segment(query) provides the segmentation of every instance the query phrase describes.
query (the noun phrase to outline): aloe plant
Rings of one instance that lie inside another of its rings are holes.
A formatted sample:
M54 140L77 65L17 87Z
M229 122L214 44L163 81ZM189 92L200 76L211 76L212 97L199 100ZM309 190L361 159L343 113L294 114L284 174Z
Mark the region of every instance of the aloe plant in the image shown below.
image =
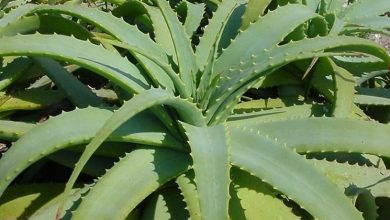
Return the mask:
M309 216L320 219L358 219L376 217L375 197L389 197L388 170L381 163L390 156L389 141L390 126L370 120L354 103L354 79L349 70L336 61L346 56L375 60L372 65L390 66L389 54L384 48L368 40L351 36L342 36L332 31L339 27L338 19L329 19L328 14L311 4L287 4L283 1L268 2L227 0L205 5L183 1L173 8L164 0L118 2L112 14L93 8L70 4L54 6L46 5L24 5L10 11L0 21L0 54L6 59L15 55L4 69L3 90L31 71L30 65L37 65L59 89L53 97L54 101L67 97L77 108L37 124L7 120L0 121L0 138L14 142L0 160L0 192L3 196L1 211L11 206L27 207L34 190L28 193L30 197L13 202L8 196L13 189L8 187L21 172L43 158L51 158L67 166L77 162L63 192L56 197L49 193L45 205L33 208L28 215L33 219L136 219L140 218L169 219L252 219L281 217L291 219ZM302 75L312 71L313 78L309 83L330 100L324 104L307 98L299 105L265 110L260 100L244 102L245 94L250 88L273 85L287 69L300 66ZM95 73L109 80L120 107L111 106L74 77L60 62L77 66ZM345 153L356 156L358 162L370 161L370 167L309 159L328 152L334 152L336 159ZM217 7L197 44L195 39L204 13L204 6L207 10ZM74 188L81 171L97 177L96 183ZM34 82L35 89L27 88L23 91L28 95L47 87L48 83ZM357 13L355 3L340 12L345 17ZM389 9L388 1L376 1L378 16L384 7ZM331 84L315 83L323 80L328 74L332 74ZM14 62L22 62L14 71L10 65ZM25 106L6 110L13 111L29 108ZM60 25L54 26L52 20L60 21ZM42 95L30 95L35 98Z

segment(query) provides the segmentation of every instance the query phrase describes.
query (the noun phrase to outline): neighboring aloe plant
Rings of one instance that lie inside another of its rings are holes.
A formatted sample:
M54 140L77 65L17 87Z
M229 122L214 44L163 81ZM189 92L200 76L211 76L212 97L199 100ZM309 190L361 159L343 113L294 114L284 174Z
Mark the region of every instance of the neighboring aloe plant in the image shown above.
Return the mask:
M342 10L341 1L305 1L306 6L297 1L226 0L220 3L213 1L213 6L182 1L173 10L167 0L118 2L111 14L97 9L68 4L55 6L27 4L12 10L0 20L0 54L9 64L4 67L0 84L3 90L22 80L31 81L26 75L36 67L48 77L35 82L18 93L4 94L9 107L3 109L5 119L19 110L44 108L67 97L77 108L59 115L37 125L7 120L0 121L0 138L14 142L0 160L0 194L4 193L1 211L8 210L14 206L27 208L28 212L7 214L38 219L70 218L75 219L188 219L265 219L279 217L295 220L303 216L321 219L363 219L374 219L377 215L375 197L390 197L389 173L383 163L390 155L390 126L370 120L353 102L363 104L355 94L355 79L351 72L362 78L366 77L350 68L353 59L373 61L365 64L377 71L390 67L389 53L377 44L362 38L339 35L353 33L348 25L340 25L342 19L350 24L367 25L366 20L352 20L365 4L375 5L373 12L377 17L390 9L389 1L374 1L362 0ZM12 203L13 195L19 189L7 188L22 171L46 156L69 167L77 162L62 194L47 192L46 205L28 206L35 191L45 190L35 185L26 197L20 197ZM74 70L71 63L109 79L109 88L117 92L111 98L122 105L118 108L111 106L103 99L105 92L93 92L69 73ZM278 100L253 100L245 102L248 89L255 88L277 87L280 94ZM93 184L73 189L80 172L99 177ZM307 158L332 157L339 161L343 154L354 165ZM201 25L205 8L216 8L206 27ZM298 85L298 90L307 90L305 100L288 97L297 89L289 85ZM373 95L370 100L378 99L388 103L389 95ZM309 87L316 88L315 97L309 97ZM314 100L322 97L327 98L323 103ZM377 27L384 33L388 26ZM43 98L44 90L51 99ZM52 90L52 81L59 89ZM290 106L286 101L300 105ZM111 163L119 157L119 162ZM355 208L355 203L363 215ZM380 17L381 22L388 18Z

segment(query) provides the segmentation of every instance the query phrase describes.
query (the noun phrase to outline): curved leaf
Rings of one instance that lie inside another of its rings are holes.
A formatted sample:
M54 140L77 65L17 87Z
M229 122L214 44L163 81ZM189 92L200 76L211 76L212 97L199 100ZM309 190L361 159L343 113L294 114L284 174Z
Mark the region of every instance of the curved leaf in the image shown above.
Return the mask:
M91 70L111 80L129 92L133 92L137 93L149 87L148 83L135 66L130 63L127 59L122 57L115 53L104 49L103 47L95 45L87 41L83 41L70 37L58 35L47 35L35 34L33 35L23 35L0 38L0 55L4 56L9 55L15 55L46 56L76 64ZM83 51L79 49L83 47Z
M254 23L247 29L239 34L219 57L216 62L215 67L215 74L221 73L238 64L242 61L244 62L254 54L261 55L264 53L264 49L270 49L274 47L279 43L295 28L299 25L308 20L320 16L303 5L294 4L281 7L274 11L268 13L258 21ZM274 22L277 18L279 25L274 26ZM256 41L260 36L261 40ZM288 13L293 11L296 13Z
M342 17L346 20L350 22L355 20L359 20L362 16L360 15L366 15L366 17L372 17L381 15L385 13L390 10L390 2L386 0L359 0L354 3L349 5L342 13L340 13Z
M0 26L1 28L16 21L23 16L31 11L37 7L37 5L31 4L27 4L16 8L12 10L8 13L3 16L0 20Z
M194 94L198 72L198 68L196 63L195 58L188 35L185 32L183 27L176 16L174 12L170 7L168 2L164 0L155 0L158 4L158 5L168 27L174 46L177 59L177 65L179 69L179 74L181 78L185 84L188 88L189 94Z
M249 0L246 6L246 9L244 14L241 19L242 19L241 30L245 30L246 29L253 23L260 19L261 15L262 16L266 9L269 4L270 4L271 0Z
M267 135L271 138L276 138L286 144L290 148L302 153L309 152L349 152L366 153L390 157L390 149L388 145L390 142L390 126L370 121L329 118L320 118L292 119L289 120L278 121L267 123L263 123L259 120L257 124L251 124L250 127L259 131L263 135Z
M0 137L1 139L11 141L15 141L30 130L35 127L35 124L33 124L22 122L12 121L0 120Z
M232 198L238 201L231 201L230 215L232 220L251 219L300 219L299 217L294 215L291 208L286 206L281 199L277 198L278 193L267 184L263 182L259 179L242 170L236 168L232 168L232 179L234 188ZM240 203L238 204L234 205L234 203ZM243 212L241 215L238 213ZM240 207L242 210L238 210Z
M92 141L87 146L79 161L76 165L70 178L66 185L65 194L69 193L75 182L83 167L96 150L111 134L113 132L124 123L139 113L151 107L164 104L172 106L177 110L179 115L182 119L185 122L193 124L197 126L204 126L205 124L204 118L201 112L197 109L196 105L185 100L175 97L168 91L161 89L150 89L136 96L124 103L122 107L117 111L113 115L96 134ZM60 208L58 212L62 212Z
M11 187L4 193L0 200L0 219L24 219L28 218L37 210L57 196L63 190L64 186L63 184L30 184L26 185L19 185Z
M141 202L150 194L156 190L161 185L186 171L189 167L191 161L189 155L168 150L146 149L137 149L127 155L123 158L101 178L82 201L80 205L73 215L73 219L84 219L88 218L99 219L123 219ZM111 201L108 203L95 201ZM106 187L108 186L117 186L115 187Z
M78 188L72 191L72 195L67 197L66 200L65 208L67 211L63 216L59 216L64 220L70 220L72 215L71 211L75 209L79 204L82 196L85 196L88 192L92 185L87 185L81 188ZM56 217L56 213L59 205L59 201L62 197L60 193L59 195L43 206L38 209L32 216L29 216L29 219L34 220L51 219L55 219Z
M390 90L383 88L366 88L358 87L357 90L357 94L355 97L354 102L359 105L378 105L389 106L390 104Z
M0 195L16 176L33 163L51 153L67 147L88 143L95 135L104 122L111 117L113 113L109 110L94 108L87 108L85 109L80 109L67 113L63 113L59 116L51 119L37 126L13 144L12 148L9 149L0 160ZM150 114L139 114L124 124L107 139L112 141L131 142L150 145L165 146L171 146L180 150L182 145L166 132L164 126ZM13 158L19 158L16 162Z
M209 20L209 24L205 27L205 31L204 35L200 39L199 44L196 49L196 60L198 65L201 69L207 65L207 61L210 56L214 51L211 51L210 48L218 48L218 45L212 45L217 43L221 37L222 31L233 11L237 6L236 2L232 0L226 0L219 4L217 11L213 14L213 18ZM218 49L213 49L216 51Z
M203 16L205 12L205 4L202 3L198 4L192 3L188 1L183 1L179 3L179 5L175 8L178 12L182 11L182 14L186 14L185 15L184 27L188 36L191 37L196 31L200 25L203 18Z
M325 174L328 179L338 185L339 188L344 191L348 196L352 197L369 192L375 197L390 197L390 171L373 167L363 166L356 164L340 163L335 161L331 162L323 160L310 160L310 162L314 164L319 170Z
M59 34L68 35L68 36L72 35L80 39L86 40L91 37L91 33L85 28L79 24L67 18L61 16L45 15L34 15L30 16L24 16L12 23L11 23L4 27L0 28L0 36L11 36L19 34L24 34L38 31L43 34L51 34L55 33Z
M265 138L255 131L248 128L229 127L232 137L232 163L237 166L255 175L292 199L316 218L321 219L352 219L350 220L362 219L361 214L355 209L351 203L336 186L300 156L294 152L278 143Z
M45 58L34 58L41 66L46 72L46 75L58 86L77 107L87 107L88 105L95 106L99 106L103 105L102 99L100 99L90 90L75 77L64 68L57 62L53 60Z
M244 63L229 71L222 74L221 79L218 83L214 92L213 98L210 102L206 115L211 124L217 121L223 121L234 107L240 96L260 80L262 76L270 74L271 72L292 61L315 57L327 56L332 55L332 52L341 51L344 53L347 51L353 51L365 53L373 55L383 59L386 63L390 64L390 58L386 50L378 46L378 44L368 40L352 37L338 37L319 37L301 40L284 45L276 47L268 52L265 56L269 57L268 60L261 56L253 56ZM214 113L220 111L220 115Z
M185 204L182 199L180 192L177 188L169 187L158 192L151 196L151 198L147 200L147 204L143 212L144 213L142 217L143 220L158 220L181 219L189 219L188 213Z
M65 96L61 91L51 90L47 90L39 88L35 89L30 89L19 92L12 94L6 95L2 92L0 92L0 112L3 112L15 110L31 110L42 109L50 106L61 101Z
M195 174L195 181L199 195L200 209L202 218L207 220L220 219L228 219L229 189L230 181L229 170L230 172L229 137L223 125L219 125L211 127L197 127L186 124L183 124L191 150L191 154L193 161L193 167Z
M6 88L21 77L26 70L30 67L32 63L30 59L26 58L18 58L13 61L13 62L2 68L0 68L0 73L1 71L0 78L0 91L4 90Z
M161 59L161 62L169 63L168 58L162 49L157 44L152 41L148 35L144 34L134 26L130 25L121 19L99 10L87 7L83 7L74 5L59 5L55 6L41 5L30 13L50 13L59 14L57 13L65 14L80 18L90 22L113 36L123 42L135 46L143 47L143 50L155 55ZM168 89L172 89L172 83L163 71L155 64L148 59L140 55L135 55L135 56L146 70L154 84L159 83Z
M190 214L190 218L194 220L201 220L201 214L199 200L199 195L197 191L196 186L194 182L194 175L193 170L188 171L188 172L177 177L175 181L177 183L182 195L184 200L186 204L186 208Z

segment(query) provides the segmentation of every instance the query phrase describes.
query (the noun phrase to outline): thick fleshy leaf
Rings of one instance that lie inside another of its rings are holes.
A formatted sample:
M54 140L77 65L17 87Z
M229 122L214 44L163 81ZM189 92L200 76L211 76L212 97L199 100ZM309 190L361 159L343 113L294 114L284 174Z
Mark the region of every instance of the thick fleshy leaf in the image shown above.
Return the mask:
M67 96L77 107L86 107L90 105L93 106L100 106L104 103L89 89L84 85L75 77L64 68L60 64L53 60L45 58L35 58L36 60L42 67L46 72L46 74Z
M390 104L390 90L383 88L366 88L358 87L357 90L357 94L354 99L354 102L359 105L368 105L389 106Z
M262 54L264 49L270 49L274 47L286 37L294 28L308 20L319 16L305 6L297 4L293 4L282 7L277 10L268 13L258 21L253 24L247 29L239 34L229 46L221 55L217 60L215 67L215 74L218 74L238 64L242 61L244 62L254 54ZM280 25L275 27L274 24L275 19L278 19ZM262 41L258 41L254 40L261 36ZM294 11L297 13L288 13Z
M47 56L52 58L70 62L81 66L91 70L111 80L126 90L130 92L138 93L143 90L148 88L149 86L145 78L136 67L127 60L127 59L105 49L101 46L95 45L91 43L70 37L58 35L45 35L35 34L33 35L23 35L0 38L0 55L4 56L11 55ZM78 49L83 47L83 50Z
M229 127L232 137L232 163L237 166L253 174L258 177L263 181L268 183L292 199L316 218L321 219L352 219L350 220L362 219L361 214L354 208L352 204L343 193L320 172L312 166L300 156L293 151L282 145L277 142L267 139L255 130L243 127Z
M253 23L260 19L261 15L262 16L266 9L269 4L270 4L271 0L249 0L246 6L246 9L244 14L241 19L242 19L241 30L245 30L246 29Z
M21 77L26 70L30 67L32 63L30 59L26 58L18 58L11 63L6 66L2 68L0 68L0 74L1 72L0 79L0 91L4 90L6 88Z
M197 127L185 124L183 126L186 132L191 150L191 155L193 159L193 167L195 174L195 181L199 195L200 209L202 218L210 220L215 219L228 219L229 188L230 182L229 172L230 170L229 155L230 138L226 132L224 125L219 125L211 127Z
M160 58L162 62L169 63L168 58L164 52L156 43L152 41L149 35L143 33L137 29L137 27L130 25L123 20L97 9L67 4L69 5L58 5L54 6L46 5L41 5L36 9L31 12L37 13L43 13L66 14L88 21L110 34L119 40L131 45L141 47L146 51ZM135 55L147 72L153 83L157 85L159 83L167 89L172 89L172 83L163 71L151 61L141 55Z
M47 90L39 88L35 89L30 89L15 93L16 94L10 94L8 95L3 92L0 92L0 112L4 112L16 110L33 110L46 108L56 103L58 103L65 98L65 94L60 91L56 90Z
M371 121L345 119L327 118L321 118L292 119L267 123L262 123L261 118L255 123L248 126L259 131L263 135L267 135L271 138L275 138L287 144L287 146L299 152L349 152L366 153L390 157L390 149L388 145L390 142L390 126Z
M37 126L13 144L12 148L7 151L0 160L0 195L12 180L26 168L35 162L49 154L64 148L87 143L94 137L96 133L106 120L112 116L112 111L95 108L87 108L85 109L80 109L67 113L63 113L59 116L51 119ZM182 145L166 132L164 127L153 115L147 114L140 114L127 122L114 132L108 140L131 142L151 145L170 146L177 147ZM19 158L16 162L13 158Z
M64 187L64 184L29 184L25 185L19 185L8 188L0 200L0 219L25 219L29 218L32 214L44 205L60 194Z
M236 168L232 168L232 177L234 189L232 191L232 197L230 201L230 215L232 220L251 219L294 219L296 220L300 218L294 215L291 208L286 206L281 199L277 198L278 191L273 190L271 186L263 182L259 179L242 170Z
M191 161L189 155L169 150L145 149L137 149L127 155L114 165L96 184L82 201L80 205L73 215L73 219L84 219L88 218L99 219L123 219L142 201L159 187L168 181L186 171L189 167ZM110 201L109 203L97 202L95 201Z
M179 75L186 85L189 93L194 94L195 90L196 80L196 76L198 73L198 69L197 65L195 61L195 56L191 47L190 40L183 27L179 20L167 1L163 0L154 0L158 5L168 27L175 50L176 54L177 61L177 65L179 69Z
M231 70L223 73L220 77L218 82L213 92L213 96L209 103L209 107L205 114L211 124L222 121L228 116L240 97L250 88L260 80L262 76L266 76L282 66L292 61L301 60L307 58L329 56L338 51L346 52L351 51L370 54L382 59L385 63L390 63L390 58L386 50L371 41L352 37L317 37L293 42L285 45L276 47L267 53L268 60L263 58L263 56L252 56L250 59ZM216 114L216 110L220 112L220 114Z
M194 220L201 220L201 214L199 200L199 195L194 180L194 174L193 170L189 170L188 172L177 177L175 181L177 183L182 195L184 200L186 204L186 208L190 214L190 218Z
M206 64L208 57L210 57L210 50L216 42L218 42L221 36L223 28L226 24L228 19L233 11L238 5L232 0L226 0L221 3L218 7L217 11L213 15L213 19L210 20L208 25L205 29L204 35L200 38L200 42L196 49L196 59L198 66L202 69ZM218 44L216 47L218 48Z
M320 171L324 173L329 180L337 184L340 189L345 191L345 194L351 197L355 197L361 194L366 192L370 192L374 197L390 197L390 179L389 177L390 173L388 170L374 167L369 167L365 165L342 163L335 161L330 162L323 160L310 160Z
M159 220L180 219L189 219L188 213L186 209L186 205L184 202L179 190L173 187L172 187L161 190L153 195L147 200L147 204L144 210L142 218L144 220Z
M184 122L190 123L199 126L204 126L205 124L204 118L201 112L197 109L196 105L187 101L174 96L168 91L161 89L150 89L136 96L124 103L122 107L117 111L113 115L101 128L96 134L95 136L87 146L79 161L76 165L69 180L66 185L65 196L70 191L84 166L99 146L117 129L124 123L143 111L156 106L165 104L174 107Z

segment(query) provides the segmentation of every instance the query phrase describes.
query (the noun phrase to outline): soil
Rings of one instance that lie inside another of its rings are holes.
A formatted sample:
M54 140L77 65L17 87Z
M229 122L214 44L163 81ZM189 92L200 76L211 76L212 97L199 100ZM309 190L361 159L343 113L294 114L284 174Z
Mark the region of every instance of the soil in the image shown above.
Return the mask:
M388 36L383 35L379 34L370 34L369 37L369 39L374 41L377 42L383 46L390 52L390 37Z

